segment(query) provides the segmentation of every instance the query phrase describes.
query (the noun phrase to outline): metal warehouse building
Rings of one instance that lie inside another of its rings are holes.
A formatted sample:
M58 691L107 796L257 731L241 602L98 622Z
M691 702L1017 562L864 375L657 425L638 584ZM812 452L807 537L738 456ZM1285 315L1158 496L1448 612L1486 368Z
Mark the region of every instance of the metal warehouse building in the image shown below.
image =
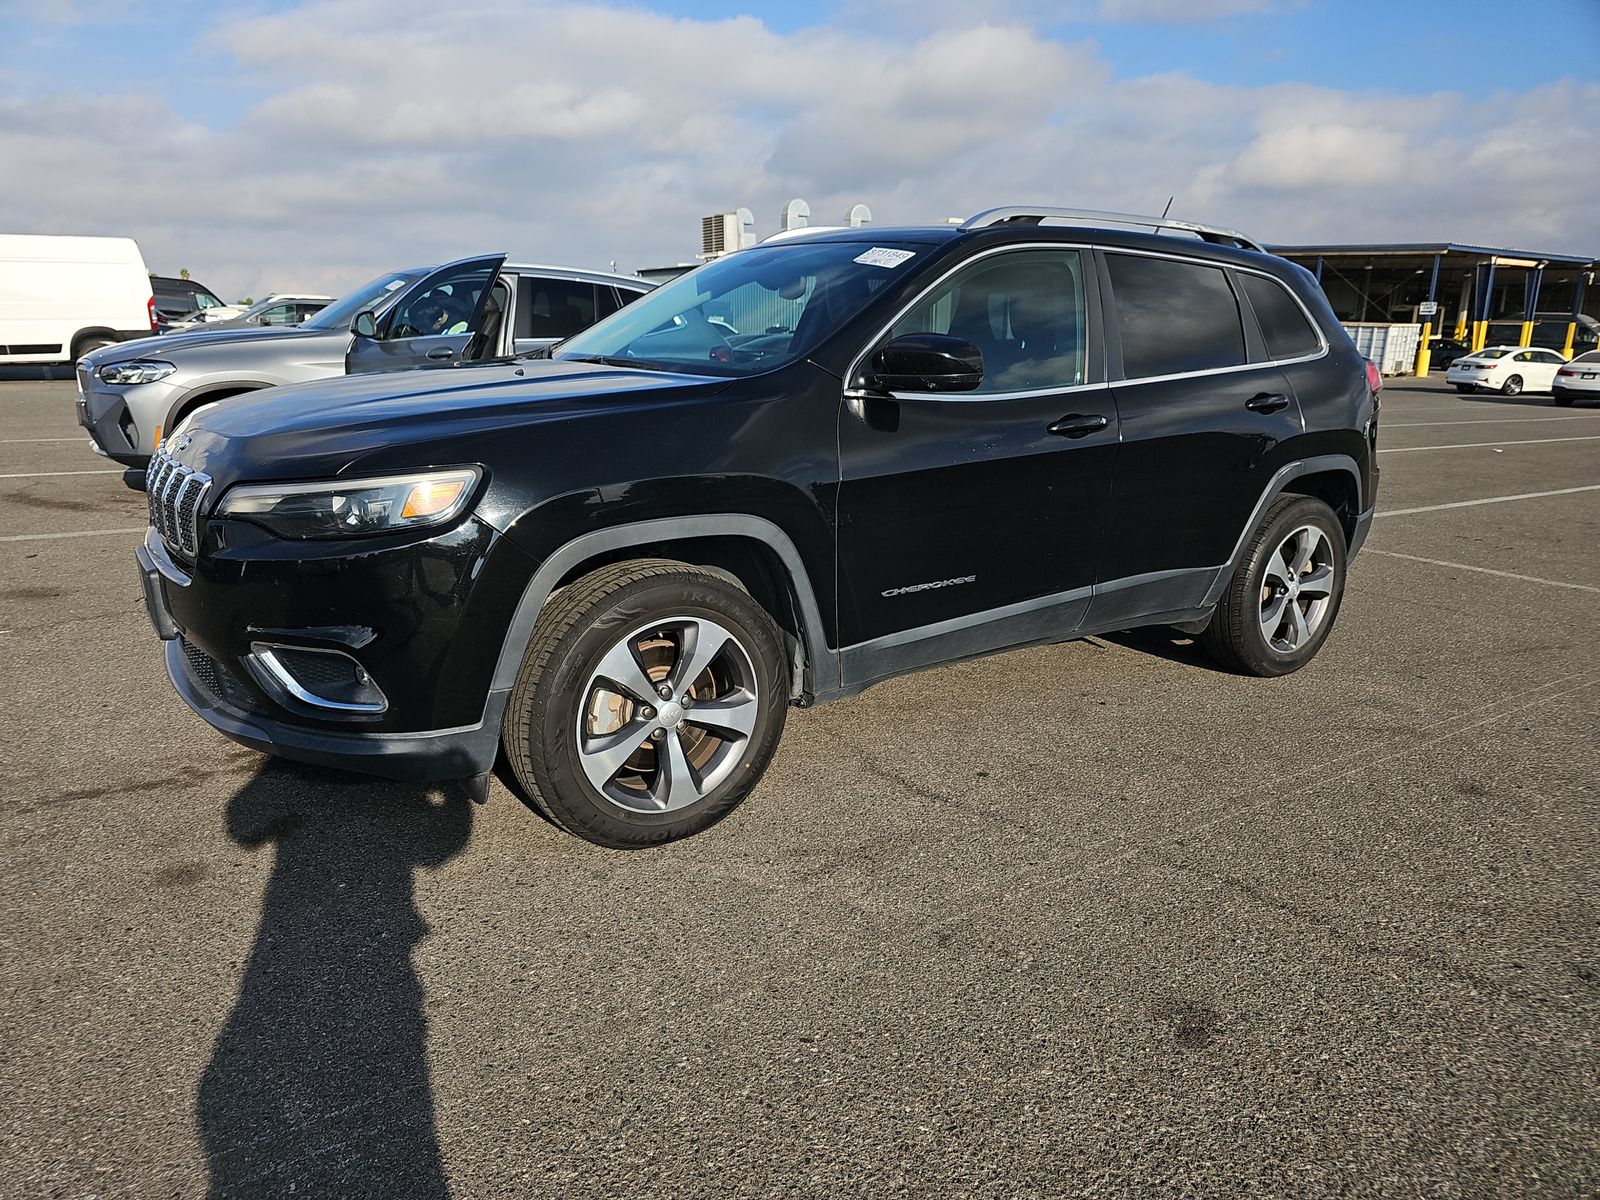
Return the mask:
M1491 344L1542 345L1563 350L1567 354L1595 348L1600 319L1600 289L1594 288L1596 260L1592 255L1561 254L1448 243L1440 244L1390 244L1268 247L1271 251L1305 267L1316 275L1340 320L1350 323L1398 323L1424 326L1416 371L1424 375L1428 368L1428 338L1441 335L1465 342L1475 351Z

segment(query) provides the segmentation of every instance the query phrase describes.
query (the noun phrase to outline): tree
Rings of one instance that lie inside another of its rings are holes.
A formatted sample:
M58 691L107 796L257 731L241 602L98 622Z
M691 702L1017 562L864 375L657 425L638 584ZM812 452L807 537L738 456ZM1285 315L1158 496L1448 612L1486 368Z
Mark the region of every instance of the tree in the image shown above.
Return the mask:
M181 268L179 274L180 278L184 280L189 280L190 276L190 271L186 268Z

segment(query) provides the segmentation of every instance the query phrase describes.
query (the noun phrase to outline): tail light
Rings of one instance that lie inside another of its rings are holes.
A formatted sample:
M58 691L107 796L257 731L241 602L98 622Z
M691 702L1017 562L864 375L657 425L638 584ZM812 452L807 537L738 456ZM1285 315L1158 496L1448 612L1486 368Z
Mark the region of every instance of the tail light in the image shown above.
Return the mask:
M1375 395L1380 392L1383 386L1383 381L1380 369L1372 360L1368 359L1365 363L1367 380L1370 391Z
M1574 376L1578 373L1570 368L1563 368L1557 371L1558 376Z
M147 313L150 329L157 332L159 328L154 296L152 295L147 302Z

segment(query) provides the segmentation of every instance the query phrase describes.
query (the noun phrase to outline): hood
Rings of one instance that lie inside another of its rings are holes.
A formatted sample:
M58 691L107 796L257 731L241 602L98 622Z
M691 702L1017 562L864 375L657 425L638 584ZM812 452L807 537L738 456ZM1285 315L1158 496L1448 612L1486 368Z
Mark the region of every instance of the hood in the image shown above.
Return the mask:
M480 460L492 454L495 438L511 427L566 419L605 406L656 404L703 397L729 386L731 379L570 362L527 359L445 368L350 376L263 390L202 407L180 426L170 448L179 460L224 484L238 481L330 477L344 473Z
M167 360L197 348L211 349L242 342L258 343L269 340L281 342L285 339L330 338L349 339L349 331L312 329L278 326L245 326L224 328L198 328L193 330L145 338L104 347L84 357L91 367L149 357Z

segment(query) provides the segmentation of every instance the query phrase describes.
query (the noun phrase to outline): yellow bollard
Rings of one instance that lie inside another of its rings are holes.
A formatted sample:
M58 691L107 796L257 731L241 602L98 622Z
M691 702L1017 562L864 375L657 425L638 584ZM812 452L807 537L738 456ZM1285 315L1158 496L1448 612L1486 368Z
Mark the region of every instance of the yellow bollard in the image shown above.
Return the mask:
M1429 321L1424 323L1415 364L1414 373L1416 377L1427 377L1430 368L1431 358L1430 342L1433 324Z
M1534 324L1532 321L1523 321L1521 328L1520 339L1518 344L1522 347L1529 347L1531 344L1531 340Z
M1470 352L1475 353L1485 348L1487 341L1488 327L1489 323L1485 321L1474 321L1472 327L1472 335L1469 347Z
M1575 322L1570 322L1568 325L1564 344L1562 350L1563 355L1570 360L1573 356L1574 350L1575 334L1577 326Z

